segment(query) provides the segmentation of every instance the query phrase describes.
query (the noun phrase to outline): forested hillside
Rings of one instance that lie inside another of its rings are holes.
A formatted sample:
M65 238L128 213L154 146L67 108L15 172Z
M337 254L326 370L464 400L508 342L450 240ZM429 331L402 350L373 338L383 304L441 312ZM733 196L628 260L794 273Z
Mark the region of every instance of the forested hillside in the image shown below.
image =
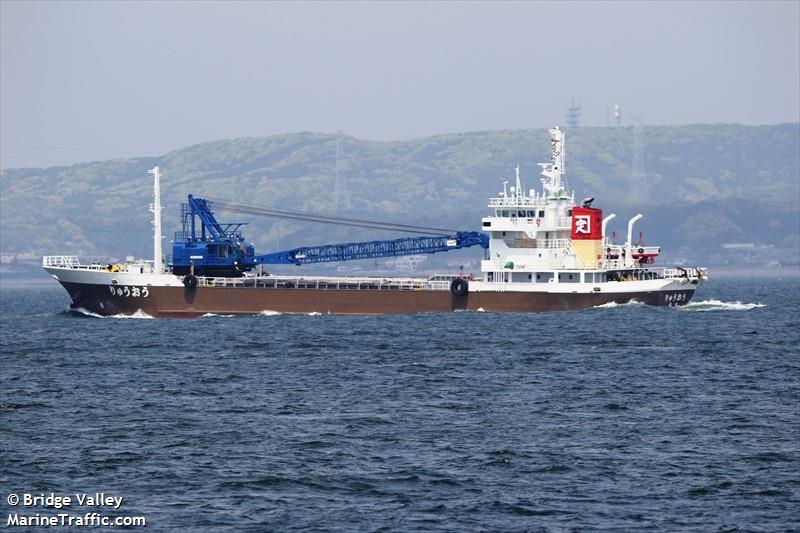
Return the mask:
M0 233L3 254L77 253L86 256L151 256L151 215L145 210L152 199L152 181L146 171L158 164L162 170L165 246L178 226L179 203L190 193L254 204L332 213L335 209L336 134L299 133L262 138L229 139L195 145L160 156L95 162L42 169L5 169L0 180ZM786 249L797 249L800 188L800 125L749 126L707 125L642 127L639 134L644 174L634 173L634 128L581 128L567 132L566 181L577 197L595 196L595 205L618 213L615 229L622 234L626 218L641 211L645 216L640 225L647 239L698 258L714 255L723 243L751 242ZM540 188L537 163L549 159L546 129L462 133L393 142L376 142L341 137L341 192L338 203L340 215L478 230L487 199L502 189L502 180L510 180L518 163L526 186ZM366 231L254 218L245 233L261 251L329 241L391 237ZM240 215L219 214L221 219L242 219Z

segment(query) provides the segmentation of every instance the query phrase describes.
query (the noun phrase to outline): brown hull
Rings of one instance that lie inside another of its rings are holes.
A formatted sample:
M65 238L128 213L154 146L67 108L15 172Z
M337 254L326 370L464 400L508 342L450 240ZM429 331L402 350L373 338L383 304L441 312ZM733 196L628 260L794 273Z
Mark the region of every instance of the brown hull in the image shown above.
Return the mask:
M286 288L200 287L189 289L181 287L149 287L147 297L110 294L109 286L61 282L73 299L72 306L105 316L142 312L155 317L194 317L206 314L257 314L267 311L302 314L316 313L329 314L382 314L448 312L462 310L496 312L531 312L577 310L614 302L622 304L632 300L651 305L683 305L689 302L694 292L694 287L688 290L621 293L564 294L520 292L473 292L459 297L448 291L408 291Z

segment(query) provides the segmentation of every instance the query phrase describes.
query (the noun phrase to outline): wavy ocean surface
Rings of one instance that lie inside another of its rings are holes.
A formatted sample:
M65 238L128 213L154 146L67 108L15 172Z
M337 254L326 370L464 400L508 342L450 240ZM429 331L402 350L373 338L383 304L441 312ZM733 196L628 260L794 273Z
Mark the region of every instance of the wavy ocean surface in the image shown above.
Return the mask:
M655 308L633 304L562 313L522 314L467 313L366 317L299 316L207 317L195 320L98 319L64 311L69 299L61 288L1 289L0 484L4 526L7 512L6 493L104 492L125 497L124 514L147 516L149 530L312 530L473 531L562 530L800 530L800 283L796 276L784 279L713 280L701 287L693 303L685 308Z

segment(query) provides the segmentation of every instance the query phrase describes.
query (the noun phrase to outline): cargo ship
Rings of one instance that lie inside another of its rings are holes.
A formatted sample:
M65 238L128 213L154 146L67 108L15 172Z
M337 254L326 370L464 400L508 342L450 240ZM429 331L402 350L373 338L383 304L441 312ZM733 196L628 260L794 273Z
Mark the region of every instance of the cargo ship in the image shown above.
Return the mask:
M593 197L576 204L575 195L564 187L565 133L557 127L550 129L550 161L541 165L541 190L523 189L518 166L513 185L503 182L503 190L488 201L488 210L481 222L481 231L459 231L353 219L271 208L262 208L189 196L181 207L182 227L174 236L171 255L165 260L162 256L160 173L158 166L147 172L153 175L154 259L141 261L129 256L123 264L82 264L75 255L44 256L42 267L68 291L72 309L102 316L126 315L160 317L196 317L211 314L375 314L468 311L503 312L532 312L577 310L614 303L636 302L659 306L687 305L697 288L708 277L705 268L653 267L661 247L633 242L633 229L641 213L628 220L626 241L618 245L607 233L607 225L615 216L592 206ZM416 233L424 235L397 239L312 246L259 255L241 233L242 223L219 223L214 209ZM272 275L264 269L270 265L298 265L444 252L472 247L482 251L480 275L435 275L423 278L286 275Z

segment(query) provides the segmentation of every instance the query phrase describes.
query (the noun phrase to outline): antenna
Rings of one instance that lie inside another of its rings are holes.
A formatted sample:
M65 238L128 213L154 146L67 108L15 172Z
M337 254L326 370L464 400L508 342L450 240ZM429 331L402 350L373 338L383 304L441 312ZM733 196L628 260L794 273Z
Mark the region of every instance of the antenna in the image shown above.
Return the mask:
M153 223L154 227L154 260L153 270L155 274L163 274L162 253L161 242L163 238L161 234L161 210L162 210L160 198L160 171L157 165L153 169L146 171L154 176L154 200L149 209L154 215Z

